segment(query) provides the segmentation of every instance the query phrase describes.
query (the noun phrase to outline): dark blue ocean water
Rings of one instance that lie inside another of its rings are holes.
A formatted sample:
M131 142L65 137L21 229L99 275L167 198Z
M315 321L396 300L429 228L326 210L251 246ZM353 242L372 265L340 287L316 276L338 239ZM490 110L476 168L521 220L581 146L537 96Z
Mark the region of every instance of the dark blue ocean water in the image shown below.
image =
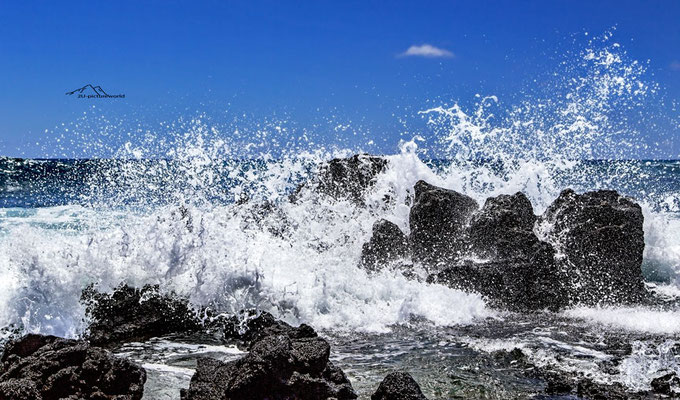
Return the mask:
M95 203L101 206L111 199L111 205L160 204L176 201L174 194L192 185L185 163L169 160L56 159L28 159L0 158L0 207L7 208L15 207L28 208L60 206L73 204L86 205ZM578 162L571 168L554 169L551 178L562 188L570 187L578 191L601 189L613 189L633 198L646 203L656 211L680 212L680 160L592 160ZM259 176L277 161L257 161L227 160L215 162L208 167L212 175L209 199L216 204L227 204L239 198L232 191L237 186L244 186L246 191L256 190ZM490 168L501 179L510 180L517 170L499 163L489 163ZM423 160L435 171L445 173L453 162L445 160ZM315 168L309 164L305 173L294 174L287 179L289 191ZM246 175L252 170L259 171L254 180ZM483 160L471 164L485 165Z

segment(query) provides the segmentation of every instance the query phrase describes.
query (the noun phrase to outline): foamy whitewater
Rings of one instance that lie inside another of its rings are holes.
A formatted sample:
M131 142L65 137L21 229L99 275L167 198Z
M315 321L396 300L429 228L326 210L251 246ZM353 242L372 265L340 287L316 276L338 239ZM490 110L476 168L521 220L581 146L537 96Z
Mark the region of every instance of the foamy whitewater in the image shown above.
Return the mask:
M91 283L108 292L123 282L133 286L159 283L161 290L188 296L192 303L229 313L254 306L294 324L308 323L331 339L334 360L345 370L362 397L393 367L409 368L429 396L440 399L459 394L491 398L523 397L535 383L489 372L487 377L469 372L484 366L486 354L499 349L521 348L534 363L565 371L576 371L601 382L619 382L634 390L647 390L652 379L671 371L679 372L680 310L674 301L680 297L680 161L631 161L642 145L645 132L629 116L656 100L659 88L649 80L645 64L627 58L625 51L606 34L575 53L554 77L549 98L535 91L518 102L480 95L471 106L444 104L425 108L413 118L424 122L423 128L395 145L387 168L368 195L366 207L310 194L294 204L286 200L297 184L310 178L323 160L355 154L365 149L319 146L303 133L269 122L247 132L243 127L213 125L204 115L162 126L159 132L145 132L141 140L123 141L112 158L88 160L0 160L0 327L13 326L23 331L77 338L87 326L79 294ZM650 288L669 299L669 307L656 309L639 307L575 308L556 314L522 315L490 308L479 295L404 277L400 272L387 269L373 275L358 267L362 244L369 240L374 221L385 217L408 233L409 191L419 179L468 194L482 204L488 196L523 191L531 200L538 215L568 186L577 190L616 189L641 203L645 218L644 274ZM181 345L162 340L121 348L120 353L142 362L151 371L145 398L178 398L178 387L187 387L193 365L185 359L207 353L227 360L240 353L230 348ZM97 135L114 129L105 119L86 115L70 129L97 149ZM614 369L608 363L625 344L633 348ZM256 211L265 201L277 205L277 211L262 218ZM282 135L295 135L294 145L280 144ZM482 390L454 382L478 380ZM393 199L387 206L383 200L387 194Z

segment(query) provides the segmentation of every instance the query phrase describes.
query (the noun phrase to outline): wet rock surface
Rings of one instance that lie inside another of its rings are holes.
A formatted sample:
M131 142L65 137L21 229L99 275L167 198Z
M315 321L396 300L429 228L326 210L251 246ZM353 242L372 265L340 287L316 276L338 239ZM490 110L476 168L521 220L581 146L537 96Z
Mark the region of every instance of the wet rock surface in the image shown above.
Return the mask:
M313 329L307 326L270 334L254 341L248 354L242 358L231 362L223 362L209 358L200 359L188 389L182 391L181 396L183 400L244 399L345 399L353 399L357 397L344 373L329 360L330 346L327 341L317 336Z
M296 203L306 190L312 190L338 200L348 199L356 204L364 204L365 194L375 183L377 176L386 170L388 162L385 158L366 154L357 154L350 157L333 159L322 165L314 179L298 186L289 199Z
M395 225L385 221L377 221L370 241L363 246L362 265L369 270L376 270L398 258L410 257L429 271L428 282L445 284L459 289L481 293L494 306L519 311L547 310L556 311L574 304L625 304L638 303L648 298L643 282L641 267L644 247L643 218L639 204L613 191L601 191L579 194L566 189L540 217L535 215L530 200L522 192L488 198L481 210L473 199L457 192L434 186L419 180L414 187L414 202L410 210L408 246L404 246L402 233Z
M666 396L680 398L680 378L676 373L672 372L654 379L651 382L652 392Z
M658 399L672 397L676 395L667 383L673 384L674 374L669 374L658 379L659 384L655 387L655 381L652 381L652 391L632 391L624 385L618 382L606 383L597 382L589 377L576 371L569 372L553 370L543 366L538 366L530 362L522 350L516 348L510 351L502 350L494 353L494 357L504 365L520 371L527 376L543 382L542 394L534 398L571 398L600 400L613 399L619 400L630 399L642 400L647 399Z
M387 375L381 383L375 393L371 396L371 400L428 400L423 394L417 382L413 379L411 375L405 372L394 372Z
M474 214L466 230L471 252L480 258L507 259L523 258L530 253L538 239L532 231L537 218L534 214L532 205L528 198L520 191L513 195L502 195L488 198L482 208Z
M409 220L411 233L409 238L412 251L413 260L429 266L434 269L440 266L456 262L461 256L465 248L464 229L478 205L474 199L460 193L435 186L421 180L414 185L414 202L410 211Z
M235 343L246 348L252 343L269 335L283 334L294 338L303 335L316 336L315 330L304 324L296 328L275 318L268 312L252 310L243 310L234 315L216 314L209 309L192 307L187 299L172 293L164 294L160 293L158 286L147 285L140 289L123 284L110 293L97 292L92 286L83 291L82 300L87 305L87 312L91 320L87 338L91 344L97 345L112 346L127 342L147 340L152 337L160 337L172 334L182 336L200 337L207 334L212 341Z
M30 334L6 344L1 360L2 364L0 371L0 399L24 400L79 399L99 399L134 400L142 398L146 374L143 368L127 360L115 357L105 349L91 346L83 341L71 340L50 336Z
M410 250L407 237L396 224L383 219L378 221L373 225L372 234L370 241L364 244L362 250L361 264L365 268L373 271L378 270L387 264L408 256Z
M565 257L561 262L569 283L567 289L574 302L585 304L615 304L640 302L646 297L641 268L644 246L643 218L641 207L631 199L620 195L615 191L603 190L578 194L569 189L563 191L543 215L540 222L545 227L549 239Z
M174 333L186 333L201 329L201 324L196 313L189 304L188 300L171 294L160 294L158 286L147 285L140 289L122 285L109 294L96 291L92 286L84 290L81 299L87 308L86 312L90 320L88 339L90 343L100 346L109 346L125 342L138 341Z
M302 324L298 327L294 327L276 318L268 312L258 312L254 310L245 310L236 315L229 317L225 320L215 320L207 324L208 327L218 328L223 332L224 338L232 340L239 340L247 349L252 344L266 337L274 335L283 335L294 339L299 338L312 337L316 337L317 335L313 328L306 324Z
M557 310L565 306L568 300L564 293L561 274L555 262L555 251L551 245L538 239L532 230L536 220L531 203L523 193L517 193L513 195L502 195L487 199L482 209L474 213L468 226L464 228L465 240L469 243L466 252L471 259L446 266L439 272L430 276L428 281L442 283L465 290L478 292L486 297L494 305L515 310L535 310L546 309Z

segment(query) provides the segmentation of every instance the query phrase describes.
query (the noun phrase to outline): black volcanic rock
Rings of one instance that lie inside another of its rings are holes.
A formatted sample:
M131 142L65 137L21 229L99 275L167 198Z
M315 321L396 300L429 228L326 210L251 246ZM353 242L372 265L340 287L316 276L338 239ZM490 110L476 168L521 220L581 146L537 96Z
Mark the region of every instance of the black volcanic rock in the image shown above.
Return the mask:
M237 315L232 316L224 320L217 319L206 324L208 328L217 328L223 331L226 338L239 340L244 343L246 347L268 336L275 335L284 335L295 339L316 337L317 335L313 328L305 324L295 327L275 318L269 312L257 312L253 310L245 310Z
M432 282L443 282L451 286L480 293L497 306L521 311L547 309L558 310L567 304L560 272L555 262L555 251L550 244L539 240L532 230L536 220L531 203L525 195L519 192L513 195L502 195L487 199L482 209L474 214L465 232L468 247L467 252L472 259L448 266L428 279ZM481 259L485 261L471 261Z
M421 180L416 183L414 187L415 194L414 203L410 211L409 221L411 233L409 239L412 250L413 260L431 266L437 266L454 262L460 257L465 248L464 229L472 214L479 207L475 200L465 195L429 184Z
M268 312L252 310L244 310L234 315L216 314L208 309L193 309L187 299L173 294L161 294L156 286L145 286L140 289L121 285L110 294L98 292L91 286L83 291L82 300L87 306L86 311L90 320L88 339L90 343L100 346L110 346L132 341L141 341L170 334L190 335L199 334L209 334L211 338L229 342L238 341L247 348L251 343L270 335L282 334L294 337L315 337L316 333L312 328L304 324L299 327L294 327L275 318ZM199 320L198 315L202 315L204 320Z
M142 398L146 374L143 368L127 360L113 356L110 352L101 348L93 347L83 341L71 340L48 336L29 334L17 340L8 342L1 359L0 376L0 400L15 400L99 399L134 400Z
M525 258L539 239L532 231L537 218L534 214L532 205L528 198L520 191L513 195L504 195L488 198L480 211L474 214L467 230L467 234L470 245L470 251L478 257L496 259Z
M89 287L83 291L81 299L87 306L86 311L90 320L88 340L94 345L107 346L129 341L140 340L166 335L172 333L186 333L201 329L201 323L187 300L174 295L160 294L158 286L147 285L140 289L121 285L110 294L98 292L93 287Z
M672 372L656 378L651 381L652 392L660 394L671 397L680 397L680 377L678 377L676 373Z
M366 268L370 270L378 270L385 265L391 262L408 256L409 252L409 244L407 238L397 225L389 221L382 219L374 223L372 230L372 236L369 242L364 244L362 250L361 264Z
M537 220L527 196L520 193L489 198L482 209L470 215L468 224L461 223L443 230L443 224L423 223L418 229L430 237L448 237L441 250L434 246L431 255L426 252L420 259L431 257L441 261L441 254L452 252L460 257L445 257L443 263L427 280L481 293L495 305L520 311L545 309L558 310L570 304L612 304L640 302L646 298L641 272L642 254L644 249L643 218L639 205L613 191L591 192L579 195L571 190L565 190L538 220L539 227L550 243L540 240L533 231ZM431 214L440 213L450 215L445 206L437 205L429 207ZM412 235L415 259L416 245Z
M383 172L387 166L387 160L381 157L366 155L368 154L358 154L348 158L337 158L330 161L321 167L318 176L317 188L320 192L337 199L347 198L357 203L363 203L364 196L367 190L374 185L377 175Z
M641 269L644 246L643 219L641 207L631 199L620 195L616 191L604 190L579 194L568 188L554 201L541 218L540 224L546 232L549 239L564 256L562 268L566 275L567 289L573 301L586 304L614 304L639 302L646 297Z
M357 397L352 388L351 384L343 372L329 361L330 345L323 339L318 337L310 327L304 327L302 333L297 333L295 328L287 334L272 334L255 341L252 345L249 354L242 358L231 362L223 362L209 358L199 359L196 372L192 378L189 389L182 390L181 394L182 400L226 400L249 399L255 400L296 399L353 399ZM314 336L310 336L310 329Z
M428 277L428 283L443 283L458 289L480 293L494 306L517 311L528 311L548 309L553 311L557 311L567 305L567 299L562 289L563 285L554 262L554 249L548 243L537 241L532 246L525 248L527 252L526 256L509 259L500 259L496 261L475 262L467 261L446 267L441 271Z
M375 393L371 396L371 400L427 400L416 381L407 372L394 372L387 375L380 384Z

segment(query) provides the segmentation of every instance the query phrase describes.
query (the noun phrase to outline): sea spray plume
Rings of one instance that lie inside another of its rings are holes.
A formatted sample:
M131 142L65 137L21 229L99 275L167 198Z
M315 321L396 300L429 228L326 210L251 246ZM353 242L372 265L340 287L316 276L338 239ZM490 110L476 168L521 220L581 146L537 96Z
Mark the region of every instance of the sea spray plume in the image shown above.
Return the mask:
M442 157L453 160L448 173L448 186L469 194L478 193L478 197L522 191L528 194L541 210L566 186L585 186L591 169L586 165L582 173L583 160L602 158L616 159L633 157L645 150L643 137L635 118L647 117L646 108L648 101L656 95L658 89L656 84L648 80L646 65L630 58L618 43L613 42L612 34L607 33L601 37L591 39L581 51L575 54L569 50L556 71L543 79L541 87L529 87L516 103L507 103L494 96L477 96L477 101L469 112L459 104L435 107L419 112L426 118ZM640 171L634 165L627 165L630 170L618 171L628 176L634 176Z
M446 144L461 112L466 115L465 129L454 131L471 139L458 140L460 151L441 145L442 152L454 162L442 161L440 165L420 159L417 147L426 147L428 142L404 141L400 153L388 156L388 167L378 176L363 208L349 202L318 197L293 204L287 202L288 195L300 181L312 176L317 166L330 159L355 154L361 149L328 149L304 138L290 146L270 140L286 124L268 120L255 127L223 126L201 116L168 123L159 128L142 128L128 137L116 119L91 117L106 126L80 138L100 154L116 154L116 160L102 160L81 200L84 208L69 208L72 218L78 221L78 229L54 232L32 224L13 227L0 252L8 279L5 303L20 306L3 310L2 321L24 320L26 329L76 335L83 311L77 300L83 287L96 281L103 290L112 289L123 281L139 287L149 283L190 296L192 302L228 312L248 306L259 306L291 321L306 321L320 328L385 332L395 323L408 322L413 314L441 325L468 323L493 314L476 295L411 281L390 270L371 276L356 268L363 243L368 242L374 221L383 217L397 224L404 233L409 233L408 218L413 184L420 179L467 194L481 203L487 196L524 191L539 214L564 186L593 187L610 181L592 182L594 167L581 174L575 166L585 164L571 160L572 155L596 154L591 143L601 137L593 122L603 123L604 119L580 117L588 109L584 106L570 106L563 95L552 101L531 101L497 111L505 102L491 98L479 100L485 105L468 115L462 106L451 116L438 110L425 113L435 134ZM267 213L256 225L250 222L264 199L272 200L287 220L285 234L274 234L282 218ZM597 58L578 58L585 68L617 68L626 64L625 57L604 67ZM589 99L584 82L566 80L567 72L556 81L572 83L579 102ZM596 91L609 101L629 95L642 96L634 90L628 93L624 90ZM97 135L119 136L112 145L92 137ZM624 164L618 177L636 177ZM385 207L385 193L395 199ZM40 254L26 242L42 248ZM241 197L250 201L235 204ZM597 79L598 73L584 76Z
M44 289L48 292L34 298L24 312L25 329L52 330L56 333L75 335L82 328L77 324L56 325L55 315L79 317L83 306L68 301L77 297L84 284L96 282L102 290L111 290L123 281L137 287L157 283L164 292L172 291L189 296L194 304L209 306L221 312L235 312L244 308L257 307L293 321L309 321L320 327L385 331L390 325L420 314L440 323L465 323L490 314L479 297L444 288L437 291L437 297L462 307L444 310L431 308L432 296L427 286L389 274L375 279L356 269L362 238L369 230L376 212L384 212L370 201L367 207L358 207L350 201L338 201L324 197L293 204L287 202L287 195L299 179L325 160L348 153L329 153L322 149L305 152L295 151L275 159L263 154L264 162L237 161L218 138L213 138L211 129L201 128L178 142L174 160L138 160L133 158L145 152L134 146L124 146L120 151L130 157L103 161L90 183L93 190L85 198L89 203L81 215L85 217L92 210L95 214L75 237L62 239L40 229L29 229L24 236L16 230L6 245L12 249L6 253L13 261L9 267L18 273L17 284ZM253 213L261 213L261 199L280 199L274 208L289 220L285 237L272 232L281 219L265 212L257 224L251 223ZM73 285L49 286L36 279L39 274L22 274L21 269L29 260L35 264L46 280L64 279ZM12 245L30 237L42 244L45 256L32 257L27 247ZM18 288L9 295L23 297L28 291ZM220 181L225 175L232 180L222 186ZM342 310L360 309L359 313L347 314ZM249 201L234 203L245 194ZM17 317L10 312L4 316L11 320ZM200 153L205 146L208 155Z

